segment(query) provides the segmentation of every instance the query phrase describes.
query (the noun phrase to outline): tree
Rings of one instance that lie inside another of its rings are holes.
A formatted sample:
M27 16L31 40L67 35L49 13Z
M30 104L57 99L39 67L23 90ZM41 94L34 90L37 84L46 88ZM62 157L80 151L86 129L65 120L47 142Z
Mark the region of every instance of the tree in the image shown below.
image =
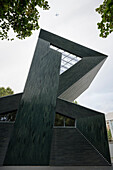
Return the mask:
M112 139L111 130L109 130L111 129L107 130L108 140L111 141Z
M6 96L14 94L13 90L9 87L8 87L5 89L4 87L0 87L0 97Z
M38 30L39 28L39 26L38 21L40 16L38 11L37 7L43 8L43 10L48 10L49 8L48 2L44 0L0 0L0 37L2 40L5 39L10 39L8 34L11 28L12 28L15 33L17 34L16 37L18 37L20 39L24 39L27 37L31 36L33 30ZM12 40L15 38L11 39Z
M73 102L74 104L78 104L78 103L75 99Z
M100 6L100 7L95 10L100 14L102 19L100 23L97 23L98 27L99 30L100 28L100 37L106 38L113 30L113 0L104 0L103 4L101 5Z
M13 113L3 114L5 115L0 115L0 120L3 121L14 121L16 116L16 112L11 112ZM14 94L13 90L9 87L8 87L5 89L4 87L0 87L0 97L6 96Z

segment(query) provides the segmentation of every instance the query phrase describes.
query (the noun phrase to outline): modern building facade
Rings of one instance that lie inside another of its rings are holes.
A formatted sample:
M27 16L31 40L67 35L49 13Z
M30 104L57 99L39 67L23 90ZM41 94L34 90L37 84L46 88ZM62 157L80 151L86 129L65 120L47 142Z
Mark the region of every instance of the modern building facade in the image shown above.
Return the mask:
M105 115L107 128L109 130L110 128L112 138L113 140L113 112L109 112L111 113L108 113Z
M41 29L28 76L23 93L17 94L10 96L0 98L0 114L4 114L16 111L17 113L15 122L11 123L7 122L0 122L0 138L2 139L0 143L0 165L33 165L42 166L46 165L57 166L67 166L100 165L107 166L111 164L106 128L105 118L104 114L81 106L71 102L85 91L89 86L103 64L106 60L107 56L83 46L51 33ZM64 125L55 125L55 119L59 115L63 116ZM74 125L70 127L70 124L64 120L67 119Z

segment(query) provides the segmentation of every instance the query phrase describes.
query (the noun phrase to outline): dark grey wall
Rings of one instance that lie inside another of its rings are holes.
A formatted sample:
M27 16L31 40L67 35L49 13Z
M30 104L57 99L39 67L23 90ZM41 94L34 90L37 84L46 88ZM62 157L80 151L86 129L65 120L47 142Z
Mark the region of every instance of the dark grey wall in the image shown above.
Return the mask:
M8 122L0 121L0 166L2 166L4 161L5 156L7 149L11 134L11 131L12 133L14 123Z
M49 48L49 43L44 40L39 39L34 55L30 70L20 104L16 119L14 126L14 128L8 148L4 163L4 165L49 165L49 160L51 143L53 123L55 111L57 93L59 81L59 75L61 59L61 54Z
M69 69L67 71L60 75L59 84L58 97L64 100L71 101L71 102L76 98L82 94L89 86L93 80L96 75L103 64L105 60L106 59L102 56L98 57L86 57L84 58L74 65Z
M92 144L92 145L96 147L96 148L110 164L111 162L110 158L109 149L107 135L106 127L105 118L104 114L99 115L97 114L96 116L83 118L77 119L77 123L76 125L77 127L82 133Z
M107 56L101 53L88 48L81 45L68 40L59 36L49 32L42 29L41 29L39 37L49 42L50 42L51 45L55 46L64 50L70 53L78 56L82 58L84 57L99 56Z
M102 113L92 110L88 108L86 108L82 106L81 106L78 104L68 102L64 100L58 99L57 97L56 112L58 113L65 116L72 118L77 119L85 117L85 118L89 116L94 116L98 114L100 114L101 116Z
M97 151L76 128L54 128L51 151L50 164L52 166L108 166L109 164L102 156L102 155L97 152ZM86 168L84 167L80 170L89 169L91 170L93 168ZM77 168L75 167L75 169L79 169ZM71 169L69 168L68 168L66 169ZM101 169L103 170L105 168Z
M49 42L50 42L50 44L54 46L64 50L79 57L83 59L74 65L69 69L62 74L60 76L59 86L58 93L58 97L61 99L66 100L71 102L85 91L89 86L92 81L104 62L107 57L108 56L103 54L88 48L81 45L73 42L54 34L47 31L41 29L39 37Z
M0 114L2 114L15 111L18 109L20 100L21 100L22 94L23 93L18 93L20 94L16 94L3 97L0 98Z

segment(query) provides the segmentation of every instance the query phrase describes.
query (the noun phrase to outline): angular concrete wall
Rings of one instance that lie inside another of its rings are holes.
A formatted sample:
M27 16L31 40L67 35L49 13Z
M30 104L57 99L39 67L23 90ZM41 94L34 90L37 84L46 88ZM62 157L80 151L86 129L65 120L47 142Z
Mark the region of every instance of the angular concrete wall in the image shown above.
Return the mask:
M41 30L39 37L39 41L35 51L34 57L25 87L23 94L20 94L16 96L10 96L4 99L6 102L12 104L8 107L1 106L0 110L4 113L9 111L13 111L17 107L18 112L11 139L8 148L4 164L7 165L49 165L50 157L50 152L55 110L58 113L71 118L77 119L77 127L82 135L83 135L87 142L90 142L99 156L99 161L104 165L109 165L111 164L110 160L107 136L105 125L105 121L104 116L102 113L77 105L68 102L73 100L85 91L89 86L103 64L107 57L106 55L100 53L90 49L43 30ZM60 68L61 53L50 48L52 45L80 57L81 61L74 65L64 72L59 76ZM15 97L18 104L13 107L12 102ZM74 156L79 158L78 162L79 161L84 158L81 154L81 158L77 155L76 151ZM73 139L72 147L75 147L74 142L76 135ZM93 159L90 160L89 165L93 164ZM71 165L78 165L74 161ZM4 100L0 99L0 103ZM65 134L63 139L61 140L65 140ZM71 161L71 154L69 158ZM57 99L57 105L55 104ZM20 106L18 105L20 100ZM86 151L87 146L84 150ZM98 155L95 159L97 160ZM87 159L86 161L88 166ZM65 151L63 154L65 155Z
M82 133L92 144L102 155L109 163L111 163L109 151L108 141L106 127L105 118L104 114L99 115L98 113L97 115L90 117L83 118L77 119L77 123L76 125L77 127Z
M49 48L49 43L44 40L39 39L35 52L28 77L22 97L19 108L14 126L14 129L10 141L5 159L4 165L49 165L50 148L51 146L52 131L54 119L55 110L57 93L59 81L59 75L61 58L61 54Z

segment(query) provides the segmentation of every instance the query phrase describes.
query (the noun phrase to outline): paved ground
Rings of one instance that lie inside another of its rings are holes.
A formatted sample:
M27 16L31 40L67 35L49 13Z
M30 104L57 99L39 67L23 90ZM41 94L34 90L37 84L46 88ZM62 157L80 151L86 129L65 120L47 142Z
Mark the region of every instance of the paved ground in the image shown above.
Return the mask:
M52 167L47 166L43 167L45 166L39 167L41 166L25 166L27 167L23 166L6 166L8 167L3 166L5 167L0 167L0 170L113 170L113 165L112 167L104 166L97 166L99 167L95 166L72 166L74 167L70 166L65 167L61 166L63 167L57 167L59 166L55 167L50 166Z

